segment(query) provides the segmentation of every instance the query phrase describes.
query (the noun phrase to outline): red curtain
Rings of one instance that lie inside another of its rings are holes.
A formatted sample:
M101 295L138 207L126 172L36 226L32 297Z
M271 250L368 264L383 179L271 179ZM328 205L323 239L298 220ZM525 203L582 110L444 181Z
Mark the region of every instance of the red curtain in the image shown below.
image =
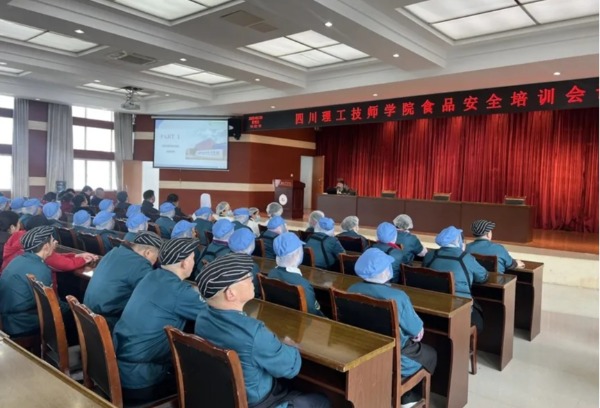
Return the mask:
M452 192L452 200L463 201L501 203L505 196L527 196L527 204L537 207L536 228L594 232L598 232L599 159L598 152L598 108L473 116L391 122L323 128L317 135L317 154L325 156L326 186L333 186L337 177L343 177L348 185L364 196L379 196L382 190L397 190L398 197L428 199L436 192Z

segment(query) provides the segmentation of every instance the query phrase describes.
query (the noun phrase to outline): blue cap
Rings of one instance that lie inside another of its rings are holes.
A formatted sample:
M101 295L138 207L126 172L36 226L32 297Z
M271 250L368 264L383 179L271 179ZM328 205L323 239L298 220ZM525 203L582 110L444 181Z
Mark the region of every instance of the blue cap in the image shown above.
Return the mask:
M133 229L138 227L149 220L149 218L144 215L144 214L140 212L133 215L127 219L126 224L127 228L129 229Z
M377 228L376 232L378 241L385 243L395 242L397 237L397 231L396 227L392 224L388 222L382 222Z
M455 228L453 225L442 230L436 237L435 241L440 247L447 246L452 243L459 239L459 244L462 245L462 234L463 230Z
M25 199L21 197L16 197L18 198L14 198L11 203L11 209L14 210L18 210L22 208L25 201Z
M323 217L319 219L318 224L322 230L329 231L333 229L335 225L333 219L327 217Z
M43 207L43 214L48 218L54 216L60 209L60 204L56 202L48 202L50 203L46 203Z
M364 279L368 279L377 276L394 262L394 258L386 254L378 248L369 248L360 256L355 265L355 271L358 276Z
M179 238L181 235L188 231L193 229L196 225L195 223L184 220L180 220L180 221L176 223L172 231L171 235L171 239Z
M197 210L196 210L194 214L197 216L201 216L213 213L211 208L209 207L202 207Z
M133 204L129 206L127 210L126 215L127 218L131 217L137 213L141 212L141 205L140 205Z
M228 246L233 252L237 252L242 251L248 248L254 242L255 238L254 233L248 228L240 228L233 233L228 242Z
M285 220L280 216L274 216L268 221L267 226L267 228L272 230L280 226L285 224Z
M41 206L41 204L40 200L36 198L32 198L25 201L24 201L22 206L23 208L32 207L37 207Z
M101 211L94 216L93 224L96 226L101 225L107 222L112 219L115 215L115 213L106 211Z
M91 217L90 215L87 211L83 210L78 210L73 216L73 224L77 225L81 225L85 223L92 218Z
M212 231L215 238L222 238L234 229L234 226L232 222L227 219L223 218L224 219L219 219L212 227Z
M107 211L113 203L114 202L110 199L103 199L99 204L98 206L101 211Z
M10 199L8 199L8 198L4 196L0 196L0 205L2 205L10 201Z
M170 202L166 202L162 204L161 204L159 208L160 213L166 213L175 210L176 206L172 203Z
M233 215L236 216L249 216L250 214L248 208L238 208L233 211Z
M291 253L306 244L300 240L296 234L291 232L287 232L280 235L274 239L273 244L273 248L276 256L283 256Z

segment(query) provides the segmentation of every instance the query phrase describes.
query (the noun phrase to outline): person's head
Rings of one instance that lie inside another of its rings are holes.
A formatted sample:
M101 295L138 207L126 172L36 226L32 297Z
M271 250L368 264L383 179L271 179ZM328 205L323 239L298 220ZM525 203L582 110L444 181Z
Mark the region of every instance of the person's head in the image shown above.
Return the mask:
M89 213L87 211L83 210L79 210L73 214L73 219L72 223L74 226L85 227L89 227L91 224L91 217Z
M19 222L19 215L12 211L2 211L0 214L0 231L5 232L12 234L20 229L21 224Z
M72 188L68 188L63 192L65 193L69 193L73 195L74 196L76 195L76 191Z
M230 238L234 231L234 226L232 222L227 219L220 219L212 225L212 231L214 239L219 241L228 242L229 238Z
M192 216L194 220L197 219L210 220L212 216L213 213L211 208L209 207L202 207L200 208L194 212L193 216Z
M413 228L413 222L411 218L411 217L406 214L399 214L393 221L393 223L398 230L404 231L408 231Z
M25 200L26 199L22 197L18 197L11 200L10 209L15 212L19 214L22 213L23 203L24 205Z
M26 200L23 204L22 211L23 214L27 214L36 215L40 213L41 207L41 203L39 199L34 198Z
M162 268L171 272L178 276L182 280L188 278L191 274L194 268L194 252L198 247L198 240L187 238L180 238L167 240L161 245L159 255L159 260Z
M57 197L57 194L54 192L48 192L43 196L42 201L44 201L46 203L56 201Z
M67 192L63 192L60 198L61 203L66 204L72 202L72 201L75 196L74 194Z
M141 212L141 205L135 204L131 204L127 209L126 213L126 217L129 218L136 214Z
M99 211L94 218L93 223L97 230L111 230L114 226L114 219L115 213L106 211Z
M99 187L100 188L96 188L94 196L101 199L103 199L105 195L105 193L104 189Z
M337 181L336 185L336 189L341 190L344 188L345 184L345 182L343 178L338 178Z
M166 198L166 201L171 203L178 207L179 204L179 199L178 195L174 193L170 193Z
M136 233L147 230L149 218L142 213L138 212L127 219L126 224L129 232Z
M50 220L58 220L62 216L62 212L60 206L60 204L56 202L48 202L43 206L42 211L45 217Z
M255 207L249 207L248 210L250 214L250 219L255 220L253 221L259 222L261 218L259 209Z
M128 200L128 193L125 191L119 191L116 196L117 201L120 203L126 203Z
M196 224L185 220L179 220L175 225L172 231L171 235L171 239L182 238L194 238Z
M21 237L20 241L24 251L36 254L44 260L53 253L56 243L53 237L54 228L49 226L39 226L28 231Z
M252 276L253 263L252 259L249 255L237 253L231 253L216 259L207 265L202 271L198 279L198 287L200 295L204 298L211 307L224 310L235 310L242 311L244 305L250 300L254 298L254 288Z
M113 200L109 199L104 199L98 204L99 210L104 211L112 212L114 208L114 204Z
M301 241L295 233L290 232L286 232L275 238L273 242L273 249L276 256L276 262L279 267L297 267L303 262L303 246L305 243Z
M287 232L287 229L285 221L281 216L276 215L272 217L268 221L267 225L267 229L270 231L279 234L283 234L281 233Z
M495 223L487 220L477 220L472 223L471 230L474 237L479 238L485 238L491 240L492 238L492 231L495 227Z
M359 227L359 221L358 217L354 216L349 216L345 218L344 219L340 225L342 230L345 231L353 231L357 232Z
M267 205L266 210L267 213L269 218L275 216L281 216L283 213L283 208L279 203L275 202L272 202Z
M93 192L93 190L90 185L85 185L87 186L84 186L81 192L83 194L89 197Z
M151 264L155 264L158 259L160 248L163 242L161 238L156 234L152 232L147 231L143 231L138 234L137 235L131 244L131 248L137 253L141 256L147 259Z
M250 255L254 252L255 248L255 238L254 234L250 229L246 228L240 228L235 230L228 241L228 245L231 251L237 253L242 253Z
M455 226L451 226L444 229L436 236L435 240L436 244L442 247L460 248L460 249L464 250L464 244L462 236L463 231L454 227Z
M319 220L320 219L324 217L326 215L321 211L317 210L315 211L314 211L309 214L308 221L309 227L315 227Z
M225 201L219 202L216 207L216 214L220 217L224 217L231 216L231 208L228 202Z
M0 196L0 211L4 211L9 209L10 207L10 199L4 196Z
M78 194L80 195L76 195L72 200L74 207L78 208L82 207L86 207L88 206L88 202L87 197L83 194Z
M326 217L321 217L315 227L315 232L319 233L323 233L329 236L333 236L334 234L335 225L333 219Z
M392 243L396 243L398 231L394 225L388 222L382 222L377 228L376 232L378 241L385 244Z
M160 205L159 209L160 215L161 216L169 218L173 218L175 215L175 210L176 206L172 203L167 201Z
M249 212L248 208L238 208L233 211L234 220L239 222L242 224L246 225L249 220L250 216L250 212Z
M153 190L145 190L143 194L143 199L152 203L154 203L155 199L155 194Z
M355 272L359 277L368 282L377 283L387 283L393 276L392 263L394 262L394 258L386 254L378 248L369 248L360 256L355 265Z

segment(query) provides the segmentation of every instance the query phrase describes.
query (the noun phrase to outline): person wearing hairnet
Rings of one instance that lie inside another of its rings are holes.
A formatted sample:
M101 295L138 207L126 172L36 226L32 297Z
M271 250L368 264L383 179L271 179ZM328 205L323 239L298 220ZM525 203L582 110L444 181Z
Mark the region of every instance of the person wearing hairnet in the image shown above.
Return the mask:
M408 255L410 263L416 257L423 257L427 252L427 248L424 247L418 237L411 233L410 229L413 229L413 222L410 216L406 214L400 214L392 221L398 231L396 242L397 245L401 245L403 249Z
M359 227L359 218L355 216L348 216L342 220L340 226L343 231L336 236L340 237L341 236L355 238L360 238L362 243L363 250L369 246L368 240L363 236L358 233Z

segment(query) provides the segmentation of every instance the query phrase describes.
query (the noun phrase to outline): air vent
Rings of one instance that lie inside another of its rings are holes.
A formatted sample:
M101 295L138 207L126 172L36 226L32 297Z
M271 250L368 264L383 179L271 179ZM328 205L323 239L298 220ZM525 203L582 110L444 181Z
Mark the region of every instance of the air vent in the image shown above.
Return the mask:
M136 65L145 65L155 63L157 60L154 58L134 53L129 53L125 51L115 53L107 55L109 59L116 60Z
M277 30L277 27L275 27L265 22L261 22L250 26L251 29L264 33L275 31Z
M239 10L232 13L221 16L221 19L225 20L229 22L243 27L247 27L254 24L260 23L264 21L264 19L247 12L243 10Z

